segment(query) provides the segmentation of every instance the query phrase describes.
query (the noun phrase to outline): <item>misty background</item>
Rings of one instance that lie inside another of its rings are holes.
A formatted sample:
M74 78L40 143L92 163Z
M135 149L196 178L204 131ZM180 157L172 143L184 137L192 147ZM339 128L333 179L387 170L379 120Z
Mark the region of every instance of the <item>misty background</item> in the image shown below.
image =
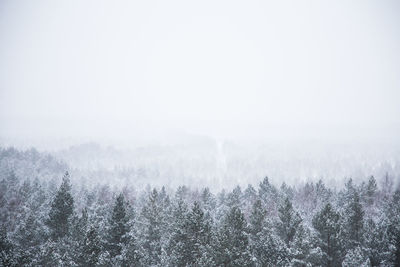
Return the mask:
M0 1L0 145L6 148L12 146L23 149L34 147L41 153L48 153L68 165L74 179L86 178L90 182L145 184L167 184L174 186L184 183L196 186L210 185L217 188L256 183L267 175L275 184L314 181L321 178L331 185L348 178L363 179L374 174L378 179L388 173L398 182L400 175L400 63L400 3L396 1L230 1L117 1Z

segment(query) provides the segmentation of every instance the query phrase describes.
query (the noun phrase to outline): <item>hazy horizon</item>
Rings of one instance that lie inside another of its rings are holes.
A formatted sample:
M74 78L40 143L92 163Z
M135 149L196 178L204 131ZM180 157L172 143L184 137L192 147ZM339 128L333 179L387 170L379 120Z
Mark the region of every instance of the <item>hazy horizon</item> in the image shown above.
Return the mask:
M294 140L300 138L331 140L381 139L397 142L400 131L400 51L400 26L398 14L400 4L396 1L337 1L333 2L297 1L252 1L244 3L237 1L203 1L199 3L188 3L184 1L154 2L134 2L80 1L78 6L75 2L47 1L1 1L0 6L0 134L1 139L45 140L70 138L83 141L122 140L140 142L154 135L155 139L175 133L206 135L214 138L259 140L278 137Z

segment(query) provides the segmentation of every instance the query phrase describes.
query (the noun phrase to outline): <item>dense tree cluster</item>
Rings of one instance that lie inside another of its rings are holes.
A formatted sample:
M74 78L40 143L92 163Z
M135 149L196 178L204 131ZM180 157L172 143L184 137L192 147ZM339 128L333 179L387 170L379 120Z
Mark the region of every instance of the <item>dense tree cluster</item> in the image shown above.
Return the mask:
M165 187L140 190L128 187L121 190L104 185L90 186L71 184L70 175L66 172L56 185L46 180L18 176L14 170L3 168L0 173L0 266L400 266L400 190L393 185L393 178L387 174L380 187L373 176L358 185L351 179L340 189L326 187L322 181L294 187L283 184L278 188L265 177L256 188L251 185L244 189L238 186L231 191L212 192L209 188L197 189L182 186L174 190Z

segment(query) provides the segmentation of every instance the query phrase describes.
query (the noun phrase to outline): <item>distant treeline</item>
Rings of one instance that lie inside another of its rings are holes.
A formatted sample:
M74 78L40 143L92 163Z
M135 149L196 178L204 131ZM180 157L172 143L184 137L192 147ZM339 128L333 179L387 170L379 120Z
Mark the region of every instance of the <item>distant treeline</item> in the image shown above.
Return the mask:
M380 186L372 175L359 185L349 179L340 191L326 187L322 181L292 188L284 183L278 188L269 182L267 177L261 180L258 186L238 187L228 192L224 190L214 195L209 188L197 189L181 186L174 191L164 188L153 188L137 191L132 187L125 187L122 191L106 185L94 187L71 184L68 172L64 174L60 185L39 178L20 177L10 162L0 170L0 266L400 266L400 189L395 187L393 177L387 174Z

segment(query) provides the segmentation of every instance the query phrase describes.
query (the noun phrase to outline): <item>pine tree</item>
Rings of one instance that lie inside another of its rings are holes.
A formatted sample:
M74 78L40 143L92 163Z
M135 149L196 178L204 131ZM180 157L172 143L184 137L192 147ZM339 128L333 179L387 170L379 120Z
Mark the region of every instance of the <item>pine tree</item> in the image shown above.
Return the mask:
M161 260L162 248L161 242L162 234L162 212L161 208L159 204L159 195L156 189L153 189L149 196L148 200L142 210L141 217L141 222L142 226L141 231L141 243L141 264L147 266L156 265L160 264Z
M263 202L267 210L271 215L275 215L276 213L277 204L278 198L278 193L276 189L273 185L269 183L269 181L268 177L265 177L263 181L260 183L259 188L259 196L260 198Z
M88 213L86 208L82 210L82 213L80 217L74 216L72 224L71 235L71 236L75 242L76 241L78 244L82 243L84 237L87 230L88 224Z
M364 211L363 211L358 192L355 191L347 206L345 210L346 217L345 226L346 241L347 245L347 249L352 249L358 246L362 246L363 240L363 227Z
M327 203L323 209L314 216L312 222L313 226L318 232L319 239L320 241L318 245L327 256L324 263L320 264L327 266L336 266L340 263L338 261L340 254L340 245L339 240L340 226L339 222L340 216L332 207L330 203Z
M287 246L273 230L273 224L267 221L264 226L262 230L258 233L258 237L253 245L253 253L257 266L286 266L289 260L288 257L289 252Z
M289 246L294 237L299 226L302 221L302 220L299 214L293 208L291 201L287 198L286 198L284 202L280 207L278 211L279 220L277 224L277 227L278 233L287 246Z
M238 186L234 188L232 192L228 194L227 200L227 204L229 207L233 207L235 206L239 207L241 206L241 202L242 192L240 186Z
M215 247L215 263L219 266L251 266L252 264L247 231L247 223L241 210L237 207L233 207L225 217L217 236Z
M390 260L394 265L395 266L400 266L400 189L397 189L393 195L392 201L390 202L389 211L388 237L390 244L392 248L392 255L393 255Z
M263 206L261 201L257 200L253 205L252 211L249 218L250 245L252 253L256 266L272 266L283 265L286 261L286 256L287 252L285 244L281 241L279 237L274 234L272 230L272 224L266 221L266 217L267 213Z
M257 234L261 232L264 226L265 220L267 213L262 204L261 200L257 200L253 205L252 211L250 215L249 222L250 226L249 227L250 232L253 238L257 238Z
M121 254L122 249L128 242L126 234L127 234L129 230L127 213L126 212L126 204L124 199L124 195L121 193L116 199L110 220L110 226L108 232L108 241L107 248L108 246L108 251L112 257L114 257Z
M174 218L171 236L169 240L167 251L170 256L169 263L173 266L186 266L190 257L189 238L186 224L186 220L188 212L187 204L182 200L178 199L173 211Z
M212 193L211 193L209 188L207 187L202 190L201 197L202 204L205 210L208 211L212 211L216 206L216 200Z
M211 239L212 234L211 231L211 223L206 219L205 215L198 202L195 202L192 209L187 216L187 222L186 224L188 236L188 245L190 252L190 257L188 261L189 265L194 265L201 260L203 253L210 253L210 249Z
M55 197L51 205L51 209L49 213L49 217L47 223L51 231L51 237L54 239L63 238L69 231L69 220L73 213L74 207L74 202L73 198L71 194L71 187L69 179L69 175L67 171L63 178L62 184L57 192Z
M18 264L21 265L28 265L34 262L36 257L39 253L40 246L46 241L46 232L45 225L32 213L28 215L25 221L21 222L18 226L16 230L16 234L15 238L18 244L19 253Z
M374 176L370 176L370 177L367 184L364 196L367 206L371 206L374 202L377 192L377 184L375 179Z
M342 263L342 266L345 267L352 267L356 266L363 267L367 267L371 266L370 260L369 259L362 250L359 246L356 247L348 251Z
M5 227L0 228L0 263L4 266L16 266L16 262L14 252L14 247L10 241L7 235L7 233Z
M390 258L391 253L390 249L390 245L387 241L387 218L382 216L382 218L377 222L371 219L367 220L364 226L364 237L366 252L368 255L372 266L381 266L379 265L385 261L383 260Z
M84 236L83 241L83 242L79 256L79 263L78 265L83 267L86 266L97 266L102 249L101 241L98 234L96 227L92 226L91 226L88 231L87 230Z

